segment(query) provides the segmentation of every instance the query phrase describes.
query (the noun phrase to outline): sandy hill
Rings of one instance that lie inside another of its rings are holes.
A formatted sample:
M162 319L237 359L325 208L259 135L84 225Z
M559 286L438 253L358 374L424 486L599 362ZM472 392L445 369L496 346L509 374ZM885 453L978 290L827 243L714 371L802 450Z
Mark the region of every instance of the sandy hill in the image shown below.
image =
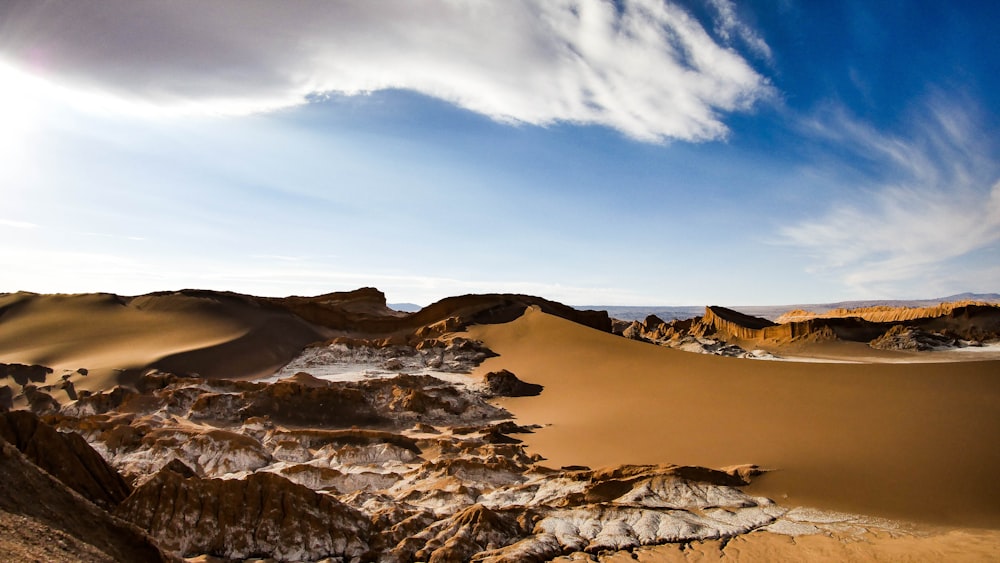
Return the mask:
M0 377L8 376L20 386L30 381L43 386L54 386L61 399L74 399L77 392L106 389L120 382L132 381L139 373L152 368L179 373L196 373L205 377L249 378L272 374L300 353L309 344L340 336L390 343L403 343L435 337L477 323L506 322L518 317L529 306L605 331L610 330L610 320L605 312L581 311L538 297L508 294L459 296L445 299L411 314L388 308L384 294L373 287L312 297L262 298L227 292L186 290L127 297L110 294L48 295L21 293L0 295Z
M285 309L314 324L345 335L373 338L395 337L405 340L417 333L425 335L446 330L450 331L474 324L486 324L507 322L520 316L527 307L536 306L549 313L601 330L610 331L610 319L605 311L578 310L560 303L533 296L509 294L466 295L446 298L412 313L399 312L388 307L383 293L373 288L364 288L350 292L334 293L315 297L297 297L261 299L266 302Z
M608 335L534 310L511 324L473 327L469 332L500 355L485 362L480 370L508 369L524 380L545 386L541 396L505 399L501 404L516 415L519 423L547 425L525 439L533 453L539 453L555 465L583 464L595 467L617 463L678 463L714 467L751 463L779 470L761 477L759 493L796 504L940 523L1000 526L1000 486L990 473L1000 460L994 439L1000 429L1000 361L946 364L830 364L754 361L688 353Z
M106 294L63 295L11 294L0 297L0 362L43 365L52 368L56 377L84 367L90 377L75 377L77 388L102 387L117 377L151 367L197 372L210 377L245 377L265 374L281 366L310 342L323 338L322 331L283 309L267 305L247 296L215 292L182 291L129 297Z

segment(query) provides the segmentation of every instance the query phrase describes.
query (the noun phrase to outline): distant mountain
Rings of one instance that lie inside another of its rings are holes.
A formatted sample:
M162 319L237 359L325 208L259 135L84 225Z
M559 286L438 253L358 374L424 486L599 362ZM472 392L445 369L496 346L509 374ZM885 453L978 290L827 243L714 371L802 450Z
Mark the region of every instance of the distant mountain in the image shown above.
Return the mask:
M877 306L906 307L930 307L944 302L965 301L980 301L992 303L1000 303L1000 294L996 293L983 294L967 292L938 298L905 300L864 300L817 304L795 304L752 306L726 306L729 308L745 314L772 320L787 312L798 309L820 313L836 309L850 309ZM665 321L690 319L704 314L706 306L610 306L588 305L574 307L580 309L604 310L613 318L629 321L645 319L648 315L655 315Z

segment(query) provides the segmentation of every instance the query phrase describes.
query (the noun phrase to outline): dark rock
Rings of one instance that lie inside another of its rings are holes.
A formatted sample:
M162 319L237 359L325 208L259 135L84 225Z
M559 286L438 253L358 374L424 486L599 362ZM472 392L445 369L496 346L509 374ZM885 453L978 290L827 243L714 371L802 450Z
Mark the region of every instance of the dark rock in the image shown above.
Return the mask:
M10 386L4 385L0 387L0 412L5 412L13 408L13 399L14 393Z
M959 342L954 338L930 332L914 327L902 325L896 325L869 343L872 348L890 350L911 350L924 351L954 348L959 346Z
M23 386L22 391L28 402L29 407L32 412L39 414L52 414L59 411L59 404L51 395L40 389L35 384L28 384Z
M486 374L485 379L487 394L491 396L519 397L522 396L538 396L542 391L544 386L524 382L519 379L511 372L507 370L502 370L497 372L491 372Z
M0 363L0 378L7 377L11 377L17 383L23 386L32 382L41 383L45 382L47 375L53 373L52 369L48 367L40 365L27 365L14 363L8 364Z
M185 478L197 477L197 473L190 467L182 461L180 459L174 458L160 469L163 470L171 471Z

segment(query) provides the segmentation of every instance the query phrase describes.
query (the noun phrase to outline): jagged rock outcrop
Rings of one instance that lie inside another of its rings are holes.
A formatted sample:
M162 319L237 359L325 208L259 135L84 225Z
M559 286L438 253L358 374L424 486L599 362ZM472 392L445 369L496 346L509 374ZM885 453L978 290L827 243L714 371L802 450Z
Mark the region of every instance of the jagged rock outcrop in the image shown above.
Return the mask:
M207 554L234 559L269 557L282 561L318 560L326 557L361 558L371 556L368 539L371 532L369 520L354 509L327 495L320 494L273 473L255 473L239 480L204 479L182 476L166 467L139 488L116 510L116 514L146 530L165 548L186 555Z
M437 563L445 563L467 561L474 555L484 551L496 550L527 534L531 530L527 530L519 524L525 521L520 511L494 511L476 504L457 513L449 518L435 523L419 533L406 538L388 554L387 561L425 561Z
M3 545L9 550L3 553L3 559L11 561L96 562L106 563L132 561L173 563L177 559L163 553L146 534L136 527L107 513L28 460L13 445L0 440L0 529L3 533Z
M284 378L302 372L321 377L340 379L362 370L365 376L398 374L469 373L486 359L497 355L480 342L457 336L450 336L446 338L430 338L419 340L412 344L400 344L377 340L343 337L337 337L325 342L312 345L278 372L278 377Z
M490 396L497 397L512 397L535 396L540 394L543 389L543 385L528 383L521 380L514 374L506 369L494 372L489 372L484 377L485 392Z
M970 306L981 307L997 307L996 303L977 301L966 300L962 301L947 302L928 307L902 307L886 305L852 308L836 308L820 313L797 309L783 314L774 321L779 324L802 321L815 318L833 318L856 317L872 322L883 323L900 323L913 320L935 318L950 315L953 311Z
M924 351L956 348L969 344L958 339L939 334L931 333L918 328L901 325L896 325L886 332L869 343L872 348L888 350L909 350Z
M32 462L92 502L104 508L112 508L124 500L132 490L124 480L79 434L59 432L28 411L11 411L0 415L0 438L13 445Z
M914 308L877 307L847 310L834 310L820 315L797 310L778 318L787 322L779 323L718 306L707 306L703 317L667 323L653 316L619 327L621 336L687 350L743 357L766 357L762 351L747 352L741 348L725 349L726 345L757 343L765 345L780 345L794 342L838 340L872 343L875 347L900 350L932 350L965 345L962 341L977 342L1000 339L1000 306L986 303L945 303L936 307ZM906 326L915 331L904 334L896 322L906 320Z

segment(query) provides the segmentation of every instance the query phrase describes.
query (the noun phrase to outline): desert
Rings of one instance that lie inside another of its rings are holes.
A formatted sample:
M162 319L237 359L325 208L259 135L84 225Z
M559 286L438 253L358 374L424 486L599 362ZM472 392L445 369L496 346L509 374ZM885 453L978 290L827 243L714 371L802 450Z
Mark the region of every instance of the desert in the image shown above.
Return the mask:
M991 560L1000 553L1000 488L991 473L1000 461L995 444L1000 425L1000 356L989 346L1000 337L1000 306L987 302L955 302L924 309L902 307L867 318L856 311L806 326L785 324L715 306L688 320L618 321L603 311L577 310L544 298L509 294L463 295L408 313L392 310L379 290L365 288L313 297L271 298L193 290L139 296L6 294L0 302L0 356L4 380L0 435L4 440L4 547L15 561L43 555L53 561L197 560L202 561L527 561ZM884 340L916 332L905 345L884 349ZM80 526L78 514L85 514L100 525ZM33 502L39 486L50 492Z
M356 0L281 2L270 1L0 0L0 561L258 563L637 561L1000 561L1000 95L1000 2L892 2L779 0Z

